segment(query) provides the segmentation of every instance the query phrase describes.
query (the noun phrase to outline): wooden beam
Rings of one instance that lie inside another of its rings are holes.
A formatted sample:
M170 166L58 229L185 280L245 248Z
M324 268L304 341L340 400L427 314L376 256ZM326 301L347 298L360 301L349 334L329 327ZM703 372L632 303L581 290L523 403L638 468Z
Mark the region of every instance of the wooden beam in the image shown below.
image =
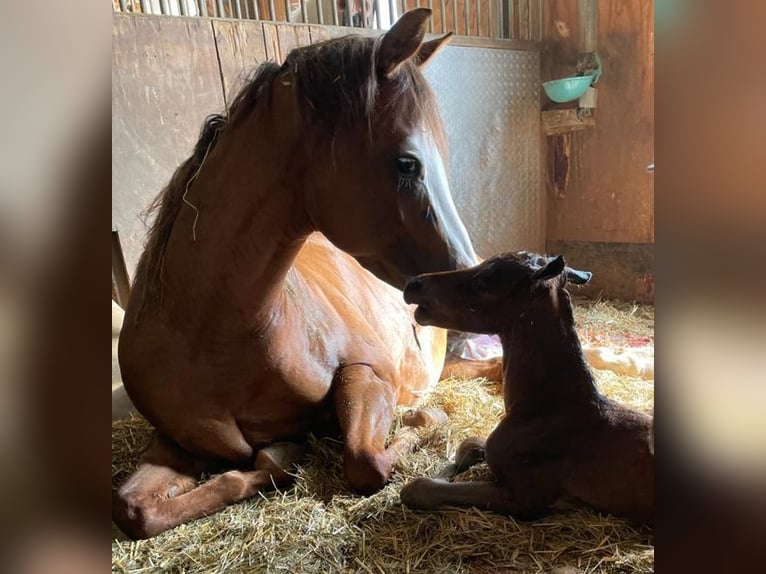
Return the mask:
M130 280L123 254L118 231L112 229L112 295L114 299L116 294L116 302L124 309L126 309L130 294Z
M578 114L578 109L572 108L567 109L562 109L550 110L541 112L541 119L543 127L547 136L559 135L586 129L595 126L595 119L592 114L586 113L582 113Z

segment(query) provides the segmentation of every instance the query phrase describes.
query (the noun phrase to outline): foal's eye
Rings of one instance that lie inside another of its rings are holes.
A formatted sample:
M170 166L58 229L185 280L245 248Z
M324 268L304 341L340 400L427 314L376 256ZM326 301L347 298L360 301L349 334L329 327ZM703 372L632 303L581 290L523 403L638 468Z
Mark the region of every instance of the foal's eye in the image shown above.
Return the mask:
M488 268L476 273L471 279L471 288L479 293L490 295L497 290L500 279L497 268Z
M402 156L397 159L397 170L400 177L411 178L417 177L421 174L422 168L421 163L415 158L408 156Z
M471 282L471 288L475 291L480 292L480 293L485 291L487 287L487 284L485 275L477 274L472 277Z

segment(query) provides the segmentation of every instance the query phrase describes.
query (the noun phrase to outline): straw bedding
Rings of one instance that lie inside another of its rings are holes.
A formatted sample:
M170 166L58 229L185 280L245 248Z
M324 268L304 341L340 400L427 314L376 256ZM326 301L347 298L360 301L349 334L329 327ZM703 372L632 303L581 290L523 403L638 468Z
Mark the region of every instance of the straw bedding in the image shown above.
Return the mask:
M480 380L443 380L426 404L442 408L450 417L444 427L417 430L422 442L421 449L408 457L397 468L390 484L376 495L366 498L353 494L344 485L341 468L341 445L333 439L311 437L312 456L298 472L295 485L281 492L269 492L146 541L131 542L113 525L112 564L113 572L326 572L387 573L409 572L490 573L503 572L572 574L582 572L625 573L654 572L653 532L646 527L636 528L621 520L580 509L562 509L540 521L526 523L473 509L451 509L433 513L414 512L400 505L398 493L404 483L418 476L434 474L441 469L462 439L470 435L487 436L503 414L499 386ZM596 340L603 344L653 344L653 307L604 302L576 301L576 317L583 342ZM152 429L144 419L134 415L112 425L112 483L115 487L124 481L151 437ZM604 371L595 371L602 392L634 408L651 413L653 409L653 382ZM490 474L484 464L462 474L457 480L486 479Z

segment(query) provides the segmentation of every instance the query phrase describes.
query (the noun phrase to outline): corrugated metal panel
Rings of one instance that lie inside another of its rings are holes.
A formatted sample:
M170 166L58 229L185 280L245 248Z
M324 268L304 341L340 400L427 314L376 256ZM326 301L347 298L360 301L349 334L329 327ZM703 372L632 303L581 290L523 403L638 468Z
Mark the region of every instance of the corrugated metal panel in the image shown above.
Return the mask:
M471 236L478 254L485 257L498 252L518 249L545 250L544 197L541 184L539 76L539 56L538 52L498 50L448 46L430 63L425 73L437 95L444 120L450 147L450 183L455 202Z

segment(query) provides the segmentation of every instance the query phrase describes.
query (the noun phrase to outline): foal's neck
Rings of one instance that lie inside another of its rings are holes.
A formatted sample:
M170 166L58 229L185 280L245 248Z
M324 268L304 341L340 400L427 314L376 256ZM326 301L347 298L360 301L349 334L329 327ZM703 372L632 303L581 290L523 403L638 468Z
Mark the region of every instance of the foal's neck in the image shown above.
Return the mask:
M551 293L551 298L534 302L505 332L500 333L504 356L505 401L507 411L512 406L517 410L527 408L534 409L539 405L550 405L556 401L577 402L589 402L597 393L592 375L583 356L582 349L575 328L570 297L564 289L557 289Z

